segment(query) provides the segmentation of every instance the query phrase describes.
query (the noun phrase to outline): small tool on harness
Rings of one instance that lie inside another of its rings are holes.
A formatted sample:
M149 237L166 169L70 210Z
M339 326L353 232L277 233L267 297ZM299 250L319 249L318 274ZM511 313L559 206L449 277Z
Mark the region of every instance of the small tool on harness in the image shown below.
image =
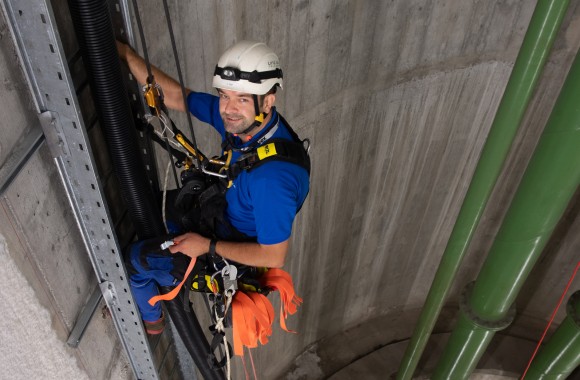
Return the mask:
M142 88L143 95L151 113L157 116L159 116L161 109L162 111L164 97L162 89L160 85L154 81L153 75L147 78L147 82Z
M174 241L172 240L170 240L163 242L160 246L160 248L163 250L167 249L171 246L175 245Z
M237 285L237 277L238 271L236 266L228 264L221 270L221 274L224 284L224 288L223 292L229 296L233 296L237 290L238 286Z

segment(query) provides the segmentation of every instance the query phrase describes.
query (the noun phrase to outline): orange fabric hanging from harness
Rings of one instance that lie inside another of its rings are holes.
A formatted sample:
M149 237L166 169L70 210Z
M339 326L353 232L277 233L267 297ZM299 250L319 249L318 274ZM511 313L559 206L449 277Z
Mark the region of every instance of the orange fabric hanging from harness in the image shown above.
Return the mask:
M271 302L262 294L254 292L245 292L238 290L234 295L232 302L233 336L234 344L234 355L243 356L243 347L256 348L259 341L263 346L268 342L268 338L272 333L272 326L275 315ZM280 327L288 332L296 333L287 329L285 319L295 313L303 300L296 295L291 277L288 273L280 269L268 269L259 280L263 287L279 291L281 300L280 313ZM187 269L183 280L171 292L152 297L148 302L152 305L162 300L167 301L176 297L194 267L196 260L192 259Z
M246 294L238 291L234 296L232 304L233 328L234 350L234 354L238 356L243 356L243 347L253 348L257 347L258 340L261 344L266 344L272 332L272 325L274 317L273 307L270 302L264 295L257 293L252 293ZM297 307L302 303L302 299L296 295L290 274L280 269L269 269L260 279L261 285L268 288L279 291L281 300L280 315L280 325L286 331L295 333L287 329L285 320L289 314L293 314L297 311Z
M286 272L280 269L270 269L265 273L261 279L263 282L263 286L279 291L281 299L280 320L280 326L287 332L295 332L287 329L285 321L289 314L292 315L296 313L298 307L302 304L303 300L295 294L294 286L290 275Z
M237 292L234 296L232 303L233 333L234 349L234 354L238 356L243 356L243 347L256 348L258 341L263 345L267 343L272 331L271 327L274 319L274 312L271 304L264 295L257 293L249 293Z

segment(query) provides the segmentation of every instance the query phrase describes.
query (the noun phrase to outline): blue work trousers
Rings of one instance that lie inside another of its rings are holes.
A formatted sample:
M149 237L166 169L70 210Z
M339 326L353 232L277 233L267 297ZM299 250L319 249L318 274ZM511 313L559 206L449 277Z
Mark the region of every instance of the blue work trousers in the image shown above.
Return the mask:
M152 322L158 320L161 316L161 302L157 302L153 307L148 302L150 298L159 294L158 286L174 286L180 283L184 275L182 270L176 270L175 265L186 266L189 258L180 255L179 259L171 255L167 250L155 249L151 249L151 240L147 241L140 241L129 247L129 257L131 265L134 269L129 277L132 292L140 312L143 320ZM152 239L160 244L164 240L156 239Z

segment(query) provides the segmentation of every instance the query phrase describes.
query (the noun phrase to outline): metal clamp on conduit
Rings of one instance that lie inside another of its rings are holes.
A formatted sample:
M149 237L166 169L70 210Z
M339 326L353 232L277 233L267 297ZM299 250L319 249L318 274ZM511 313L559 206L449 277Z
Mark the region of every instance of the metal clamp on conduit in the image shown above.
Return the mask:
M477 315L470 306L469 301L475 282L469 282L464 289L461 295L460 304L460 309L469 320L475 325L489 331L500 331L508 327L513 321L516 315L516 311L515 304L511 306L509 311L503 319L496 321L489 321L482 318Z

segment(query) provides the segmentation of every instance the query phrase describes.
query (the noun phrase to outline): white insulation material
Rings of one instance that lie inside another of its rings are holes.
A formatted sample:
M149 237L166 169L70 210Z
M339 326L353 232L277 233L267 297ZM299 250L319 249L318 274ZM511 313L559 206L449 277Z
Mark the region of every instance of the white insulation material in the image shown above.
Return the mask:
M79 368L75 359L67 350L66 343L59 340L51 326L51 318L47 310L42 307L35 295L33 290L18 269L9 254L4 236L0 234L0 303L2 307L2 327L0 331L0 378L16 380L21 379L75 379L80 380L90 378Z

